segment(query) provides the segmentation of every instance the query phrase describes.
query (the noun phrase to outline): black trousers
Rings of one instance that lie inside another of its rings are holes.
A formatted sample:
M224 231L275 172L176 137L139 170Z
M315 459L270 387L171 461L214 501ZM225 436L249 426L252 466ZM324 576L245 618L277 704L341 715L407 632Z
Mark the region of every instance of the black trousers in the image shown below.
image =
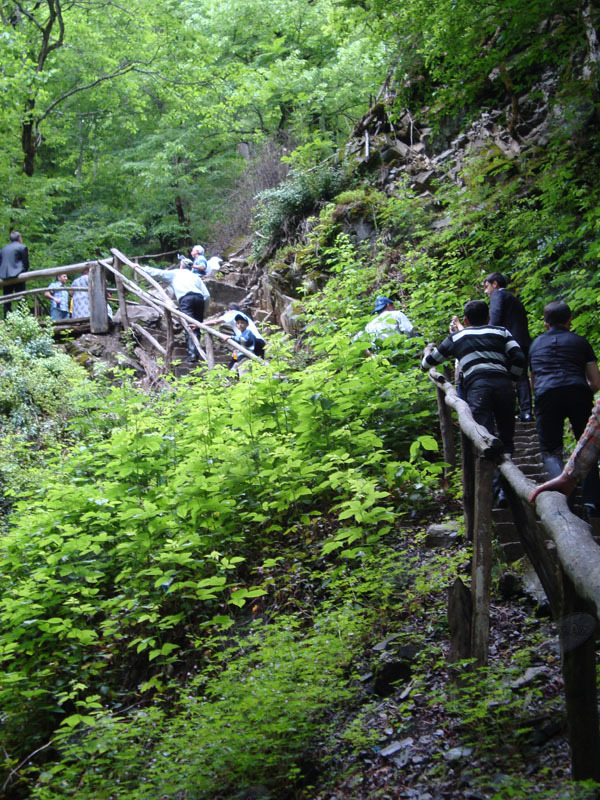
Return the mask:
M204 308L205 303L204 298L201 294L194 292L190 292L180 298L179 305L181 311L199 322L203 322ZM195 347L189 335L186 330L186 342L188 354L188 358L197 358L198 355Z
M516 383L516 387L520 413L532 412L532 406L531 391L528 370L524 369L523 373Z
M477 376L471 379L465 386L465 398L476 422L483 425L492 433L496 432L503 444L503 451L508 454L512 454L513 448L515 421L515 392L513 383L509 377L500 376Z
M579 386L571 386L567 385L548 390L535 397L536 426L541 453L550 478L555 477L561 473L563 464L563 437L564 421L568 419L576 440L580 437L587 424L593 405L593 394L590 388ZM600 504L600 478L597 466L590 470L583 483L583 499L585 503Z
M26 282L22 282L3 288L3 296L9 295L20 292L25 291L26 287ZM11 311L12 307L12 303L8 302L3 304L3 316L5 320L7 315Z

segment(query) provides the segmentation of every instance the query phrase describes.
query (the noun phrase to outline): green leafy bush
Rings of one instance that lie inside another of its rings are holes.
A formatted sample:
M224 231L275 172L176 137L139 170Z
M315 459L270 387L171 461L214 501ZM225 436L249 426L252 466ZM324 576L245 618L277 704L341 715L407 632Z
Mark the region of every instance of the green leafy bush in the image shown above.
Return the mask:
M344 171L339 167L323 164L311 171L301 172L292 172L289 178L278 187L264 191L257 196L258 206L256 218L261 239L257 240L260 252L264 251L267 244L278 243L286 238L295 239L295 230L301 218L313 212L318 205L338 194L347 182L347 177Z
M43 772L32 796L38 800L56 800L63 797L98 798L110 790L107 779L117 786L121 800L163 797L215 798L215 787L223 798L260 784L275 797L298 782L306 769L311 769L311 741L322 726L324 715L346 703L358 689L350 683L348 669L369 617L365 612L346 607L316 615L312 629L307 633L300 619L291 616L272 625L251 624L249 633L215 659L209 671L191 680L169 716L158 708L137 710L129 715L87 715L79 721L87 727L76 738L65 728L56 741L64 753L60 764Z

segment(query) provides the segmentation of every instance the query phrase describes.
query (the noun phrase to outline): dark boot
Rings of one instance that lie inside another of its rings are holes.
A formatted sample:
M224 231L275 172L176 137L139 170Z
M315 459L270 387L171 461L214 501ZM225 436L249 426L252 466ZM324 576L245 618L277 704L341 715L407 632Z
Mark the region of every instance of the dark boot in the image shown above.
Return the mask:
M198 355L195 346L192 341L188 334L186 332L186 340L187 352L186 363L192 363L198 361Z

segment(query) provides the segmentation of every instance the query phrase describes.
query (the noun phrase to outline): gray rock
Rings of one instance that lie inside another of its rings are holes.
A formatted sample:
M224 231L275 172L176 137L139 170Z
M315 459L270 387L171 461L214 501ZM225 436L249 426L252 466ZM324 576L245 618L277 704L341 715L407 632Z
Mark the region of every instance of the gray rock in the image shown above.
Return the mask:
M412 737L407 737L403 739L391 743L380 751L380 755L384 757L389 757L408 747L412 745L414 741Z
M127 314L129 321L149 325L155 324L160 319L161 315L157 310L149 306L143 305L135 305L127 304ZM122 323L121 309L119 308L114 315L113 320L116 323Z
M549 677L550 674L547 668L543 666L536 667L531 667L526 670L523 675L511 682L510 686L513 689L518 690L525 688L533 683L537 680L543 677Z
M445 524L434 524L427 529L425 542L425 546L430 548L437 547L447 547L451 546L457 541L459 534L455 527Z
M471 757L473 750L471 747L462 746L464 747L456 747L451 749L444 753L444 759L449 762L454 762L466 758Z

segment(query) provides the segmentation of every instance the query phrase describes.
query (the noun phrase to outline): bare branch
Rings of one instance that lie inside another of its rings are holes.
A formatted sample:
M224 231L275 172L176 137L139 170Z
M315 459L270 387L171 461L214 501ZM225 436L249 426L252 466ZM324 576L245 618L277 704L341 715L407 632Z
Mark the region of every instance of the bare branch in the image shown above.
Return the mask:
M114 72L100 76L89 83L73 87L53 101L41 115L36 119L36 128L52 112L54 108L69 97L79 92L88 90L101 83L118 77L136 69L137 64L145 64L150 63L156 56L156 54L150 62L143 61L139 62L125 62L118 67Z

